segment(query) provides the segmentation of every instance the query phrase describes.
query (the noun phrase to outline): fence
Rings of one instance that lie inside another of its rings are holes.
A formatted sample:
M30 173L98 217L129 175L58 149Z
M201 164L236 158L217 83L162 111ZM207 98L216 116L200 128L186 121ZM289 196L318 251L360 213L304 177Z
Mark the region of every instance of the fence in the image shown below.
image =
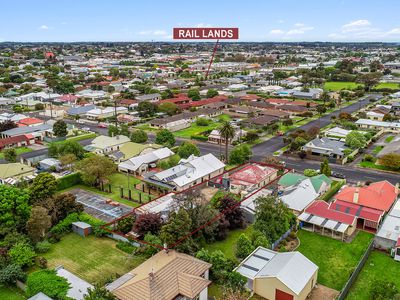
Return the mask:
M272 242L271 249L275 249L279 244L282 240L286 239L292 231L294 227L293 225L288 231L283 234L280 238L273 243Z
M354 283L358 275L362 269L364 267L365 263L374 247L374 242L373 239L364 253L357 266L350 276L348 280L338 296L338 300L344 300L346 297L351 287Z

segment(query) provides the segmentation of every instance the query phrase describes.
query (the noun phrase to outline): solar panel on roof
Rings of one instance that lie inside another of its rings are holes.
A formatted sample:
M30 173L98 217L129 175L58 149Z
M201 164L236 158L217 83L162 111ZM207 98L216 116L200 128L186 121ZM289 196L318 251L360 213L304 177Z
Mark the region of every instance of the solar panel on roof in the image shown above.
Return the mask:
M267 258L256 254L254 254L251 256L267 261L271 260Z
M361 206L360 206L357 211L355 215L358 216L360 215L358 214L360 214L363 207Z
M245 264L243 264L242 267L247 268L253 271L257 272L260 270L256 268Z
M338 222L334 228L334 230L337 230L340 226L342 223L340 222Z
M321 224L321 226L323 226L329 221L326 217L325 219Z

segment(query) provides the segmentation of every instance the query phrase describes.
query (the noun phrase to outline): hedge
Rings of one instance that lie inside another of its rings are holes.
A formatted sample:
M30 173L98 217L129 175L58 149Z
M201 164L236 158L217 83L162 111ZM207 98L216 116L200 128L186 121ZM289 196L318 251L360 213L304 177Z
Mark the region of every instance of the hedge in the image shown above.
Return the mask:
M67 175L57 180L57 189L58 191L63 190L82 183L81 173L73 173L68 175Z
M345 180L340 180L342 181L333 181L331 187L321 198L322 200L327 201L331 199L339 190L344 184L345 182Z
M193 139L203 141L208 141L208 137L207 136L197 135L191 135L191 139Z
M70 213L65 219L61 221L50 229L50 233L62 235L68 233L72 231L72 223L79 221L81 221L87 223L91 225L93 229L93 233L97 236L102 236L106 234L107 232L101 228L99 227L106 224L106 222L97 219L85 213Z

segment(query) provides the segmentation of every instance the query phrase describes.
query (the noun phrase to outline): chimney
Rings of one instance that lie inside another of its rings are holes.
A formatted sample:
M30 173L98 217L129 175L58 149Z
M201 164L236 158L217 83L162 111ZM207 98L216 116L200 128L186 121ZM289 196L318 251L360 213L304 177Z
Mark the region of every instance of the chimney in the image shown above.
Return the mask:
M358 203L359 195L359 187L357 187L354 193L353 198L353 203Z

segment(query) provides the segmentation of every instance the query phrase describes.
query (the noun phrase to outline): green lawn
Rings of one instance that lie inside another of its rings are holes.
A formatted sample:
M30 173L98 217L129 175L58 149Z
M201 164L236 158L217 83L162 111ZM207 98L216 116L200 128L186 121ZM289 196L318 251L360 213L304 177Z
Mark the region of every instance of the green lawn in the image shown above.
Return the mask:
M396 83L380 83L373 87L376 89L387 89L400 90L400 85Z
M218 122L211 122L209 125L205 126L198 126L195 122L193 123L192 123L190 127L177 131L173 132L174 136L182 138L185 138L190 139L191 136L205 131L214 129L220 126L222 124Z
M385 143L390 143L394 138L394 136L389 136L385 139Z
M325 82L324 86L324 90L334 91L338 91L343 89L347 90L351 90L355 89L359 86L363 86L362 85L354 82L331 82L327 81L329 82Z
M318 280L319 283L334 289L340 291L343 287L373 237L373 235L365 232L359 232L355 238L351 243L347 243L314 233L303 230L299 230L298 235L300 242L299 251L312 261L319 267Z
M398 172L400 170L390 168L382 165L378 165L373 162L365 161L361 161L359 165L361 166L361 167L374 169L388 171Z
M22 153L32 152L33 150L29 148L25 147L18 147L20 148L15 148L17 155L24 154ZM4 155L1 151L0 153L0 159L3 159L4 157Z
M94 138L98 135L95 133L87 133L89 134L85 134L81 135L68 138L66 139L69 141L77 141L93 138Z
M251 225L246 228L244 229L238 229L230 231L226 239L222 241L218 241L211 244L207 244L204 248L209 251L212 252L217 250L221 250L228 258L235 258L235 255L236 243L239 237L242 233L244 233L249 236L253 230Z
M369 294L369 290L371 286L371 283L377 280L387 280L392 282L396 284L400 291L400 262L396 262L393 258L386 254L381 252L373 251L366 262L363 268L358 276L349 293L346 299L353 300L371 299Z
M98 238L92 235L85 238L73 233L70 233L62 238L60 242L52 245L50 251L43 255L48 261L48 267L51 268L61 265L66 269L90 283L103 282L108 279L117 275L120 276L131 270L144 261L144 257L140 256L130 255L116 248L116 241L108 238Z
M23 292L19 289L15 287L11 287L3 286L0 285L0 299L9 300L21 300L26 299L26 298Z
M372 152L374 155L378 154L384 147L385 146L379 145L375 147Z

